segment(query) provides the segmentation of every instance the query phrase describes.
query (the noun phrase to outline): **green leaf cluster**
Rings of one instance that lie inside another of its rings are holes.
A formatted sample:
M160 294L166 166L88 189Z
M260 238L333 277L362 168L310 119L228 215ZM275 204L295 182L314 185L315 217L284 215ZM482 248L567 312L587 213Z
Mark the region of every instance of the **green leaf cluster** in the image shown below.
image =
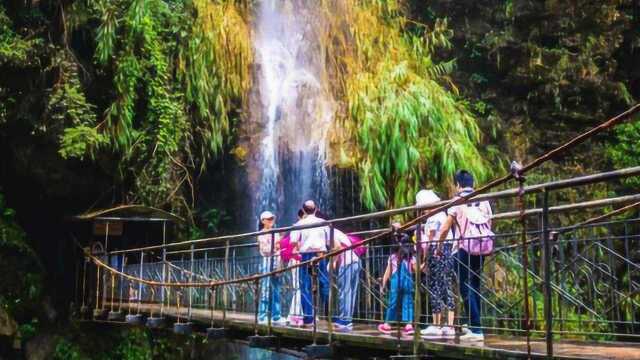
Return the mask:
M92 20L100 23L95 32L94 61L101 75L113 81L112 92L100 95L109 100L99 123L86 114L94 109L82 105L73 82L67 82L53 93L50 103L57 104L63 99L71 105L66 107L65 115L75 126L65 128L61 141L61 156L78 158L116 155L120 179L132 182L127 201L167 207L179 212L189 212L193 202L193 176L204 169L207 160L219 154L229 141L233 122L250 84L248 67L251 55L247 24L243 17L243 9L233 1L204 1L122 0L116 1L96 0L71 9L70 22L79 27Z
M346 121L339 125L344 128L347 146L354 147L361 188L361 199L368 208L400 206L412 203L415 193L423 186L439 185L440 190L445 191L445 184L450 183L453 174L459 167L473 171L480 181L486 176L486 166L478 150L481 136L477 123L464 102L457 98L457 90L448 76L455 68L455 60L440 62L433 59L438 48L450 48L449 39L452 35L445 20L437 20L431 27L409 21L402 13L399 1L366 0L362 1L347 1L348 5L340 11L345 15L333 21L334 37L330 42L330 51L340 61L336 67L342 81L336 85L347 104ZM327 2L327 14L337 12L335 3Z

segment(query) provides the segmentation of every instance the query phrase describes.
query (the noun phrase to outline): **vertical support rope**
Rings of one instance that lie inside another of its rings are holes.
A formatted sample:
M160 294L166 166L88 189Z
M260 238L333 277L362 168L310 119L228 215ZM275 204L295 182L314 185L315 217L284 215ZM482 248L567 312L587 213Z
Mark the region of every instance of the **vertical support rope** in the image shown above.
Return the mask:
M105 311L105 306L107 298L107 273L105 270L103 273L103 300L101 309ZM105 244L104 248L105 260L108 265L109 263L108 242L109 227L109 223L107 220L106 224L105 235Z
M255 305L254 318L254 335L258 337L258 311L259 307L260 283L260 279L256 279L255 281L254 300Z
M524 323L526 337L527 355L530 360L531 357L530 328L531 328L530 319L529 294L528 281L528 273L529 269L528 258L528 247L526 230L525 195L524 183L526 179L522 174L522 165L514 161L511 165L510 169L514 177L518 183L518 196L519 218L521 225L521 237L523 261L523 297L525 324Z
M96 289L96 301L95 308L96 310L99 309L99 298L100 280L100 273L101 267L96 265L97 270L96 271L97 276Z
M210 320L211 328L215 327L214 326L214 311L215 301L216 291L214 286L212 286L209 291L210 291Z
M111 312L114 312L114 308L115 300L114 302L115 290L115 273L111 273L111 295L110 308Z
M118 311L122 311L123 299L123 280L120 276L119 283L119 300ZM124 273L124 269L126 261L126 256L122 255L121 269L121 273Z
M82 308L85 308L86 304L85 300L86 294L86 284L87 266L88 260L85 256L85 259L83 267L83 273L82 292Z

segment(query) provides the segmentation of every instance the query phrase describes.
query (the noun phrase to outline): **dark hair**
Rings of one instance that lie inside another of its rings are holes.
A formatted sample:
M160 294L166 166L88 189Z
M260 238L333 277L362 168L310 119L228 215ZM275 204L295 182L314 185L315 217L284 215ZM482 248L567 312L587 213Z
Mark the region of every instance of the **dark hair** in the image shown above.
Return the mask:
M315 203L307 204L307 202L306 201L303 205L302 209L305 214L310 215L314 214L316 211L317 210L316 207Z
M461 187L473 187L474 185L474 180L473 176L469 171L465 170L460 170L455 173L454 178L454 183Z
M414 254L415 250L414 245L409 236L405 233L397 233L395 236L395 245L394 250L399 260L399 261L410 260Z
M298 218L302 218L305 214L304 210L302 208L298 210L297 214Z
M264 223L263 225L262 220L258 220L258 231L263 230L264 226Z

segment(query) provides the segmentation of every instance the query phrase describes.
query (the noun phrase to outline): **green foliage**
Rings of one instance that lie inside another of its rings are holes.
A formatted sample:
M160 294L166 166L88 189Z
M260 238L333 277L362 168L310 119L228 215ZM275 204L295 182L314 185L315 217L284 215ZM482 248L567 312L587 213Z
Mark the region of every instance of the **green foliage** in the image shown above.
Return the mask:
M119 153L119 169L121 179L134 179L127 201L167 207L179 212L189 212L191 207L187 201L188 187L193 187L192 179L194 172L203 170L207 159L220 153L230 134L232 110L240 104L249 85L248 65L251 58L248 31L239 8L233 1L211 2L206 1L172 2L158 0L146 1L140 0L112 1L98 0L73 8L71 17L77 27L91 19L100 21L95 37L96 42L94 60L102 71L113 74L113 93L108 96L110 103L104 111L104 120L95 127L90 120L78 121L76 126L65 129L60 152L65 157L93 157L106 151ZM67 91L65 99L73 99L76 93Z
M53 358L55 360L84 360L89 358L82 354L80 349L78 345L71 342L65 338L61 338L58 342L54 351Z
M25 233L15 221L15 211L5 206L3 195L0 191L0 259L0 274L4 274L0 278L0 305L6 308L10 314L20 322L26 319L33 321L31 317L42 293L42 276L36 254L28 243Z
M77 64L71 60L67 51L60 50L54 58L52 67L58 70L58 78L50 93L46 110L47 121L42 124L42 132L46 131L48 123L50 128L62 129L63 133L60 137L61 143L59 153L64 158L76 157L82 159L86 154L93 155L96 150L107 143L107 137L99 132L96 125L95 106L88 102L83 92L79 77Z
M24 65L25 63L29 63L33 60L32 56L34 47L40 44L41 40L36 38L29 40L25 39L14 32L12 22L5 13L4 7L0 6L0 66L8 64L13 65Z
M475 173L481 182L486 176L486 166L478 150L481 136L476 121L463 102L455 96L457 89L448 76L455 68L455 61L437 62L433 57L438 48L449 48L451 34L446 21L437 20L430 29L422 25L417 29L410 29L397 1L359 1L353 3L341 21L333 25L336 29L348 28L351 32L333 43L350 43L345 39L354 38L354 50L332 49L333 52L347 52L343 57L344 94L347 102L349 123L345 126L355 140L362 201L368 208L400 206L410 204L419 187L450 183L453 173L460 168L465 168Z
M142 329L132 329L123 339L115 350L114 358L125 360L144 360L152 358L152 351L149 343L148 334Z
M637 117L626 124L620 125L615 129L616 137L613 144L608 149L608 155L612 160L616 168L620 168L636 166L640 165L640 117ZM633 188L638 188L640 185L640 180L636 177L632 177L624 180L626 184Z

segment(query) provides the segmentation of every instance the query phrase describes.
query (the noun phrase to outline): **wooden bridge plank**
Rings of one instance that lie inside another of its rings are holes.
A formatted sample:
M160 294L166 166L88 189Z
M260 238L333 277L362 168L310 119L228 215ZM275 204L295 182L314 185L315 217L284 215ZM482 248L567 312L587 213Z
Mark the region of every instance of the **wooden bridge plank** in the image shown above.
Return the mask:
M488 335L483 343L461 343L457 340L422 340L420 348L421 352L458 359L508 359L527 358L526 349L526 343L524 339L493 335ZM559 341L554 344L554 359L621 359L640 360L640 343L603 343L580 341ZM342 346L373 349L382 351L395 352L397 348L397 338L393 336L380 334L373 325L358 324L353 332L347 333L334 332L333 337ZM254 314L231 312L227 311L226 326L233 330L244 332L252 332L254 327ZM312 342L312 330L286 326L273 326L272 331L275 335L290 339ZM192 320L204 324L209 324L211 312L206 309L192 309ZM545 358L546 345L544 341L535 341L531 342L532 358ZM320 342L326 343L328 339L326 328L326 322L322 321L318 328L318 338ZM141 304L141 312L148 313L152 310L157 317L161 308L158 304ZM411 336L401 337L401 347L404 351L411 352L413 343ZM177 317L177 309L173 307L164 307L165 316ZM222 311L214 311L214 320L219 327L222 319ZM261 334L266 334L266 325L257 325ZM182 322L186 317L186 309L182 308L181 313Z

